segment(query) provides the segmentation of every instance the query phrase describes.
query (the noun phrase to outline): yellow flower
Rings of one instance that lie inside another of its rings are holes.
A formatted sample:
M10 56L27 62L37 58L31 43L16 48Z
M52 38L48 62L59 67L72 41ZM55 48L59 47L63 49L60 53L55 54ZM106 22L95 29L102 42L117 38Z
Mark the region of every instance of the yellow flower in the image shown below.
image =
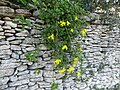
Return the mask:
M78 19L77 15L76 17L75 15L75 21L79 20Z
M70 24L70 22L68 21L66 23L68 27Z
M54 34L53 34L49 36L48 39L50 39L54 40Z
M65 44L62 48L62 50L68 50L67 44L66 46Z
M59 73L62 74L67 70L64 68L60 70L59 69Z
M77 77L81 76L81 73L79 71L77 74Z
M74 30L73 29L70 30L73 34Z
M85 29L84 28L81 32L83 37L86 36L87 30Z
M77 57L75 58L74 59L74 65L77 65L78 63L79 58Z
M63 26L62 27L66 25L66 22L62 21L61 21L57 23L61 25L59 26Z
M68 68L70 69L66 70L70 73L74 71L75 70L74 67L71 66L71 67Z
M82 52L82 48L77 49L81 52Z
M56 59L54 62L54 64L58 65L61 61L60 59Z

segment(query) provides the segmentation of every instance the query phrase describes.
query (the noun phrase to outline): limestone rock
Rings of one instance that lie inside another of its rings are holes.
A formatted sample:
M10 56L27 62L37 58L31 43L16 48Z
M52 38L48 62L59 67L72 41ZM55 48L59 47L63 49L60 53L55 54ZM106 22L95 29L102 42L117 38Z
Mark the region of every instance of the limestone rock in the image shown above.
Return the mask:
M11 48L10 47L10 45L2 45L1 47L0 45L0 50L7 49Z
M19 76L28 74L30 71L29 70L25 70L25 71L18 72L17 76L18 74Z
M16 11L16 15L21 15L26 16L30 16L32 14L28 11L30 10L20 9L16 9L15 13Z
M15 33L15 30L13 29L9 30L5 30L6 33Z
M0 71L0 77L9 76L13 74L14 73L14 69L3 69L1 70Z
M16 86L23 85L29 83L29 79L24 79L22 80L9 83L9 86ZM23 89L19 89L17 90L21 90ZM25 89L24 88L24 90L25 90Z
M27 51L31 51L36 49L33 47L30 47L26 48Z
M8 38L7 37L7 41L15 40L15 37L13 36Z
M28 85L22 85L20 86L19 86L15 89L18 90L28 90ZM29 90L30 90L30 89L29 88ZM33 90L34 90L34 89L33 88Z
M46 63L42 61L39 63L35 63L28 68L30 69L36 69L45 67Z
M9 50L0 50L0 55L11 55L12 53L12 51L8 49Z
M8 21L10 21L13 20L9 17L4 17L3 20Z
M1 40L0 45L9 45L9 42L7 41L2 41Z
M0 32L0 35L4 36L4 32Z
M30 89L28 90L34 90L40 87L38 87L38 84L37 84L28 88Z
M10 30L12 28L9 26L3 26L3 29Z
M4 36L0 36L0 39L4 39L6 37Z
M14 15L14 9L11 8L6 6L0 6L0 16L8 16L13 17Z
M8 69L10 68L13 69L20 66L22 64L20 63L5 63L1 65L0 69L2 69L7 68L5 69L9 68Z
M12 76L8 77L10 78L10 81L17 81L18 79L17 75Z
M15 40L13 41L9 42L12 44L19 44L23 41L19 40Z
M16 9L20 8L20 6L12 3L10 3L10 7Z
M3 89L8 88L8 85L1 85L0 88L1 90L5 90Z
M5 25L10 26L13 28L16 28L17 26L18 25L10 21L6 21Z
M38 83L40 86L40 88L44 88L51 87L51 84L50 83L42 82L38 82ZM47 90L48 90L48 89L47 88ZM50 90L51 90L51 89L50 88Z
M16 69L19 71L23 71L27 69L27 65L22 65Z
M0 78L0 85L3 85L8 84L6 83L10 80L9 79L8 77L3 77L5 78Z
M5 36L13 36L13 34L9 33L5 33Z
M12 53L12 57L16 59L19 59L19 55L15 53Z
M54 72L52 71L44 71L43 74L44 77L47 77L52 78L54 74Z
M16 33L16 36L21 37L22 37L26 36L30 33L26 30L23 31L19 33Z
M3 31L3 28L0 27L0 31Z
M11 45L11 49L14 50L21 50L21 47L17 45Z
M39 48L41 50L47 50L47 47L43 44L41 44Z
M4 21L0 20L0 25L3 25Z
M8 4L4 2L2 2L4 1L0 1L0 6L6 6Z

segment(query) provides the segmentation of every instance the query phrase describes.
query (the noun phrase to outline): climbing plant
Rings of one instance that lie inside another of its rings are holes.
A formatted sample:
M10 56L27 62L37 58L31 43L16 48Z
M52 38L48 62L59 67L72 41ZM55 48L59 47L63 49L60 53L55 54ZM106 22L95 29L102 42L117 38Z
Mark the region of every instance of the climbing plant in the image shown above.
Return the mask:
M24 6L27 1L27 7L31 7L32 5L33 10L39 12L39 16L36 18L39 18L44 21L45 27L44 25L44 29L41 34L44 40L44 42L50 51L51 50L52 50L51 54L51 58L54 59L54 69L58 71L56 72L59 74L63 74L66 76L63 78L68 78L71 76L73 76L77 78L81 78L80 77L83 73L82 64L83 66L84 57L82 53L83 37L84 39L87 35L87 30L84 28L86 27L88 23L86 21L83 17L88 15L87 13L82 7L81 1L77 1L73 0L69 1L70 0L30 0L29 2L26 0L20 0L23 4ZM36 60L33 56L34 53L28 53L26 55L29 61L37 62L36 61ZM58 84L54 82L53 83L51 88L54 90L58 87ZM79 35L79 41L75 40L76 36L77 38ZM37 69L35 73L39 73Z
M82 73L82 64L84 59L82 53L82 39L86 37L87 30L85 28L87 24L86 20L83 17L83 16L88 14L86 12L82 7L81 1L77 1L71 0L72 1L66 0L33 0L28 2L30 2L31 3L27 3L31 6L36 7L36 10L40 13L38 17L39 18L45 22L45 26L43 32L40 34L43 36L44 40L44 42L49 49L54 51L51 54L51 56L54 60L54 68L59 71L57 72L61 74L66 74L73 75L77 77L79 77ZM74 39L79 36L80 36L81 43L77 43L79 42ZM28 1L27 0L20 0L22 4L23 3ZM77 66L79 62L80 66L81 65L80 67ZM75 45L72 44L74 41ZM75 68L77 67L78 69L76 70ZM30 61L32 61L31 59Z

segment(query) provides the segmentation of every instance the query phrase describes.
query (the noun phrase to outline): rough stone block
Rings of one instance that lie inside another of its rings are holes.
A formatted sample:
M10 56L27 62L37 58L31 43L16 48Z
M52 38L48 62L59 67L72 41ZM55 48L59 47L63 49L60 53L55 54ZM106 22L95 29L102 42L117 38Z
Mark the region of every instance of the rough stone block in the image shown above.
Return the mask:
M8 16L13 17L14 15L14 9L11 8L6 6L0 6L0 15L3 16Z
M10 76L14 73L14 69L3 69L1 70L0 68L0 77L9 76Z

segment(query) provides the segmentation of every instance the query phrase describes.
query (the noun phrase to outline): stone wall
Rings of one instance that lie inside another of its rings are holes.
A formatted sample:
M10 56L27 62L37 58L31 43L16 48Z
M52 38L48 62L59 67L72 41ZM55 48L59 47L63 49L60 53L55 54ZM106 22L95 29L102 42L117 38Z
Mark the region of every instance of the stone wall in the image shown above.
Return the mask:
M49 57L50 51L48 51L44 44L40 34L43 29L44 26L42 21L33 17L28 18L31 22L32 23L30 27L28 27L25 23L24 25L25 29L23 32L21 28L22 26L20 23L18 24L12 22L17 20L16 19L10 16L9 17L3 16L3 14L0 14L1 15L2 15L0 21L0 90L51 90L51 85L53 81L53 79L57 82L58 82L59 86L57 90L107 90L111 90L116 87L120 84L120 34L120 30L118 27L114 27L113 30L109 30L108 26L104 25L100 25L94 24L95 25L90 25L86 28L88 31L88 37L84 39L85 44L84 46L83 53L85 57L84 65L83 66L85 69L85 73L86 74L82 75L81 81L76 81L75 82L74 77L68 78L70 79L64 80L60 79L61 75L57 74L56 73L53 68L53 59L51 59L50 55ZM37 47L39 47L39 54L38 63L29 62L26 58L25 55L26 53L35 49ZM36 23L41 25L40 29L36 30L34 26ZM34 73L36 69L37 69L41 70L40 71L39 75ZM9 6L9 7L14 11L17 10ZM51 77L55 74L55 78ZM3 8L3 6L0 6L0 8ZM79 38L76 39L79 41ZM8 6L4 6L4 7L8 7Z

